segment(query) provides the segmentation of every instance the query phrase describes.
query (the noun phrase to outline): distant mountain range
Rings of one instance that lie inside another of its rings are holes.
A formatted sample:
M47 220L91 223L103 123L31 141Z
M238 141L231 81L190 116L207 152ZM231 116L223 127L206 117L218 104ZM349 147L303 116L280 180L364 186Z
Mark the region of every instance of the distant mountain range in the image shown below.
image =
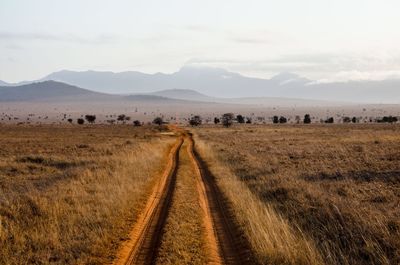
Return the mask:
M162 90L150 93L143 94L123 95L119 95L97 92L70 85L65 83L50 80L16 86L0 86L0 102L35 102L58 103L75 103L79 102L86 103L118 104L118 102L130 103L148 103L154 105L165 104L174 105L185 104L189 106L197 103L226 105L245 105L257 107L264 106L296 107L305 106L312 106L316 107L323 106L342 106L347 104L339 102L332 102L316 100L265 97L249 98L230 98L232 99L212 97L203 94L193 90L183 89Z
M139 72L123 72L119 73L90 71L78 72L65 70L53 73L37 81L54 80L101 93L116 94L139 94L154 95L185 100L196 98L196 100L212 101L216 98L257 98L264 97L271 98L282 97L286 98L337 101L377 103L400 103L400 80L368 81L359 81L328 83L319 83L291 73L282 73L270 79L251 78L219 68L197 67L186 66L174 73L170 74L157 73L152 75ZM13 86L30 83L26 82L15 84L8 84L1 81L0 85Z

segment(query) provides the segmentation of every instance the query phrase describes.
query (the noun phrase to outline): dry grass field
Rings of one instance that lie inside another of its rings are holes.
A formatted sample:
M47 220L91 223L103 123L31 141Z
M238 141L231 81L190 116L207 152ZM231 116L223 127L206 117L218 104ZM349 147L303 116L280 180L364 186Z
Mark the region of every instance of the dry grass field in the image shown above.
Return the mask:
M151 127L137 128L129 126L29 126L0 125L0 264L102 264L111 262L121 242L127 235L148 191L153 184L155 176L162 170L169 147L176 141L172 137L161 135L159 131Z
M219 127L205 127L194 130L199 151L231 205L232 209L259 262L265 264L400 264L400 127L396 125L326 125L236 126L226 129Z

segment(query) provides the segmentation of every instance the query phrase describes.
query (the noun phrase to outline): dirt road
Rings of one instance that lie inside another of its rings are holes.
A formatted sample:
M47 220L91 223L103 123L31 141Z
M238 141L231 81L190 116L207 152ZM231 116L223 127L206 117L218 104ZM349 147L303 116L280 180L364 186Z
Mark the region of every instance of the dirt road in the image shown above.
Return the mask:
M202 221L204 233L204 239L207 256L205 258L208 264L250 264L250 254L232 219L225 201L213 177L195 150L195 143L190 133L175 128L174 131L179 135L176 143L169 153L168 161L165 169L147 202L145 207L131 231L129 240L123 244L114 264L155 264L157 259L158 251L163 234L163 230L170 211L171 203L174 193L179 165L179 152L186 152L191 162L190 172L193 177L196 178L197 196L202 213ZM185 150L181 146L186 146Z

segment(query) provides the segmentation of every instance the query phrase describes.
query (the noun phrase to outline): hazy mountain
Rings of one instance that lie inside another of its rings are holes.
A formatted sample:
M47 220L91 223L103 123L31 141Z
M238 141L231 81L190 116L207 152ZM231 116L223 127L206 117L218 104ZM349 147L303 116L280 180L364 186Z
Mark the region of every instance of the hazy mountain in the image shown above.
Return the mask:
M9 86L10 84L5 82L1 80L0 81L0 86Z
M19 86L4 86L0 87L0 101L45 101L50 100L54 101L59 100L65 100L70 99L70 100L97 99L107 98L110 95L103 94L96 92L91 91L67 84L54 81L45 81Z
M213 98L241 98L278 97L336 101L382 103L400 103L400 80L370 81L356 81L337 83L320 83L304 78L292 73L282 73L269 79L252 78L218 68L185 66L177 72L170 74L146 74L138 72L123 72L119 73L90 71L79 72L71 71L63 71L52 73L41 80L55 80L98 92L116 94L151 94L180 99L188 99L200 101L213 101ZM190 89L209 96L191 94Z
M205 95L194 90L186 89L170 89L166 90L163 90L150 93L150 95L154 95L173 99L189 100L194 101L215 102L219 101L218 100L218 99Z
M230 97L281 96L280 90L288 89L293 87L310 83L311 81L289 73L283 73L271 79L250 78L218 68L200 67L193 67L187 66L182 68L177 72L170 74L164 74L160 73L152 74L146 74L138 72L123 72L119 73L90 71L78 72L65 70L52 73L41 80L54 80L74 85L99 92L110 93L129 94L148 93L173 89L184 90L191 89L215 97Z
M179 99L169 98L159 95L114 95L96 92L74 86L56 81L44 81L18 86L0 86L0 102L61 102L104 102L104 104L110 103L115 104L119 102L148 102L154 104L167 103L165 104L185 103L189 103L193 101L186 101Z

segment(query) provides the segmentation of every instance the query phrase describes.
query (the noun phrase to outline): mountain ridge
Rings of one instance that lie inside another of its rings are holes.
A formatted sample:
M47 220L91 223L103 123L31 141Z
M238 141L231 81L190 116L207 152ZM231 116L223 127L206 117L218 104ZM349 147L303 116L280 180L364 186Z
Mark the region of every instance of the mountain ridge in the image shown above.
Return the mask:
M159 73L149 74L136 71L128 71L116 73L108 71L76 71L64 70L52 73L41 79L39 81L52 80L66 83L98 92L113 94L144 94L155 93L163 90L180 89L190 89L214 98L271 97L277 97L350 102L369 103L400 103L400 80L396 79L377 81L356 81L329 83L319 83L292 73L284 72L269 79L265 79L249 77L220 68L185 66L178 71L170 74Z

